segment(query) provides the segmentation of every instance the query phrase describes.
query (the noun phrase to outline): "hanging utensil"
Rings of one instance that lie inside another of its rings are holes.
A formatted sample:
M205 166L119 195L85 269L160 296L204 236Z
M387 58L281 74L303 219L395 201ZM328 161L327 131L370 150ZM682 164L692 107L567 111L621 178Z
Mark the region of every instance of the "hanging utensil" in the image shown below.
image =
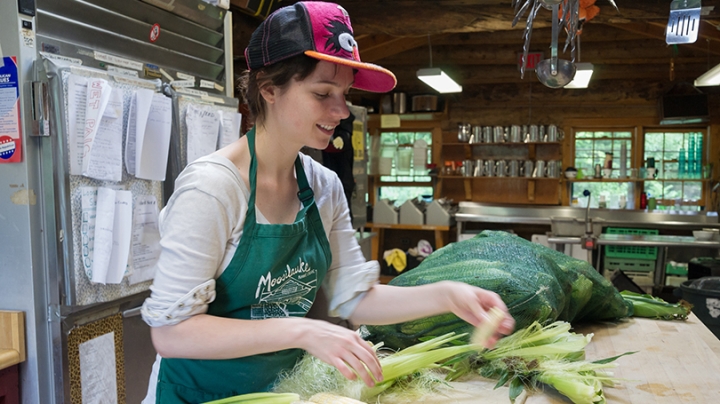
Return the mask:
M551 10L553 5L558 5L564 0L540 0L540 1L544 8Z
M694 43L697 39L701 13L701 0L672 0L670 8L670 14L666 32L666 44L681 44Z
M528 56L532 33L533 22L536 15L542 3L536 1L533 7L528 16L525 32L525 40L523 48L523 53L521 69L521 79L525 78L524 77L524 73L527 67Z
M559 3L552 5L552 28L551 51L551 58L540 61L536 68L536 73L540 82L551 88L559 88L563 87L572 81L576 71L576 67L572 62L558 58L559 13ZM549 0L540 0L544 2Z

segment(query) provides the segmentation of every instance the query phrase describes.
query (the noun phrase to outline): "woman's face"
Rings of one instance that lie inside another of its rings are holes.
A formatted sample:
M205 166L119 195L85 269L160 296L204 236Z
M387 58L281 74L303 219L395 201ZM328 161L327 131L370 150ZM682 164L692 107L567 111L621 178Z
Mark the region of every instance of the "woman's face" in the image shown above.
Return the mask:
M286 138L303 146L307 146L318 149L326 148L335 128L341 120L349 116L349 111L345 102L345 97L354 80L352 69L346 66L339 65L324 61L319 61L315 70L308 77L301 81L292 79L286 88L282 90L276 88L272 101L268 103L268 121L276 122L281 137Z

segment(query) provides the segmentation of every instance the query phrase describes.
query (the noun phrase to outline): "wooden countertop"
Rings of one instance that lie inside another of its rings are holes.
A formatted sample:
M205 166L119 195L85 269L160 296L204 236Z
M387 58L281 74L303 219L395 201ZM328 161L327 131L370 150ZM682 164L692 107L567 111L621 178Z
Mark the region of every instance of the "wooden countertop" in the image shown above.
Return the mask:
M25 361L25 338L24 313L16 311L0 311L0 370Z
M638 353L620 358L615 362L618 366L613 371L615 377L626 380L617 386L604 388L607 403L634 404L712 403L720 401L720 341L693 314L686 322L670 322L646 319L632 318L619 324L599 323L580 326L573 331L585 334L594 333L592 341L586 348L586 356L588 360L607 358L631 351ZM494 381L477 376L467 381L449 383L453 388L445 388L440 392L416 402L429 404L472 403L509 404L507 386L493 391ZM530 395L524 403L528 404L566 404L571 402L553 390Z

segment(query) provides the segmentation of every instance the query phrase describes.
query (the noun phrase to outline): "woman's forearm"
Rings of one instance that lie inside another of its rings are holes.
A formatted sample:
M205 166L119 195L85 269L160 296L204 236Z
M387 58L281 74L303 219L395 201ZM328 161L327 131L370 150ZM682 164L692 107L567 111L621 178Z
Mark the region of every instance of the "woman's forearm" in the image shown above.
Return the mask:
M293 348L298 348L303 345L301 340L306 330L314 320L296 317L280 318L261 320L243 320L220 317L204 314L192 317L175 325L151 328L152 339L156 350L162 357L173 358L206 359L225 359L241 357Z
M384 285L376 285L368 291L351 316L351 321L355 324L381 325L398 323L447 312L450 308L446 296L451 292L451 288L445 281L431 284L414 287L399 287Z

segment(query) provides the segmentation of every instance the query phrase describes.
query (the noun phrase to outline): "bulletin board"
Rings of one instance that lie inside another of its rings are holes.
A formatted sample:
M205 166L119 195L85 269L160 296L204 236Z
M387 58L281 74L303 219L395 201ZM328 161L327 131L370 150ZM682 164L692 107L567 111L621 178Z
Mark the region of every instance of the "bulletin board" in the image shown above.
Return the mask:
M159 211L163 205L163 182L140 179L128 174L123 160L122 177L121 182L103 181L79 175L69 175L69 149L68 82L70 75L76 75L89 78L103 78L114 88L122 90L123 100L123 154L124 152L129 112L134 91L143 88L160 92L160 81L116 76L102 70L80 66L59 65L57 61L44 59L45 68L52 82L53 78L60 82L51 87L51 98L53 102L59 104L60 108L55 108L51 123L56 133L56 139L54 157L56 164L55 193L58 201L57 214L58 227L64 235L62 246L63 271L61 278L67 295L65 305L80 306L112 301L148 290L152 282L147 281L131 285L126 275L120 284L93 283L88 276L83 260L83 225L81 205L81 187L105 187L132 191L133 208L138 197L148 195L155 197Z
M188 129L186 121L188 107L191 105L204 109L214 111L221 111L225 113L238 113L239 103L239 99L216 95L207 95L200 91L196 91L194 93L181 92L181 89L175 90L167 87L166 93L171 93L173 100L173 132L171 138L171 151L170 156L168 180L165 185L166 195L167 199L174 188L174 179L188 165Z
M82 404L84 399L89 402L113 402L109 394L115 387L117 394L117 403L125 403L125 385L122 314L120 313L71 329L68 335L68 359L70 379L70 395L72 404ZM94 383L100 377L106 377L101 383ZM113 372L115 376L114 384L112 378Z

